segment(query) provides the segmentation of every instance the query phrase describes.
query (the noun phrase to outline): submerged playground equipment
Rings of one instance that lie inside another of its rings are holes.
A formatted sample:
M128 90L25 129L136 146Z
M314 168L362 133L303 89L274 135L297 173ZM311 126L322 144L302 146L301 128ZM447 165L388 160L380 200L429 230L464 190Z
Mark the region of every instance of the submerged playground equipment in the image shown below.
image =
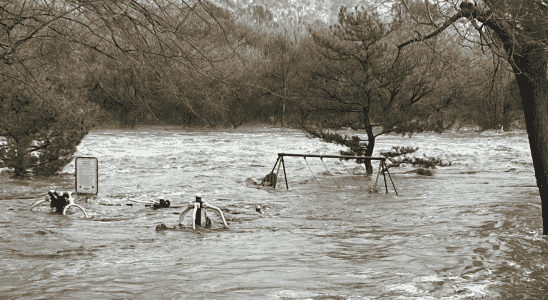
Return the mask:
M190 202L185 210L180 213L179 220L179 224L182 224L185 215L193 209L193 217L192 228L195 229L196 225L201 226L201 214L203 209L205 220L205 228L211 228L211 222L207 215L207 209L212 209L222 218L225 228L229 227L226 222L225 218L221 210L218 208L209 204L209 203L202 201L201 194L197 194L195 202Z
M45 199L37 202L33 204L30 208L31 212L34 207L44 202L50 202L51 212L56 211L66 216L67 209L72 206L79 208L84 214L87 219L88 215L84 208L74 203L74 199L71 192L66 192L60 195L54 190L50 190L45 197Z
M98 160L94 157L77 157L75 160L75 181L76 195L89 196L97 195L98 191ZM35 203L29 208L31 210L38 205L44 202L50 202L51 212L55 211L64 215L65 215L69 207L74 206L80 209L88 219L88 215L84 208L79 205L75 204L74 199L72 196L72 192L65 191L61 196L54 190L50 190L46 195L45 199Z
M386 176L387 173L395 192L397 196L398 194L396 188L386 165L386 157L355 156L335 155L304 154L278 153L278 157L276 162L269 175L274 173L277 166L277 170L275 178L277 179L280 171L280 166L282 166L283 170L286 188L288 191L288 184L286 170L285 166L284 157L288 156L291 157L302 157L306 163L309 169L320 186L321 185L311 168L307 161L307 157L319 158L329 174L330 174L334 182L338 185L323 161L324 158L354 159L373 160L379 160L379 168L377 174L376 180L374 184L374 191L376 189L381 172L384 179L386 193L388 193L388 188ZM360 188L362 188L345 166L346 171L349 173L352 178ZM277 185L276 181L272 186L275 189Z

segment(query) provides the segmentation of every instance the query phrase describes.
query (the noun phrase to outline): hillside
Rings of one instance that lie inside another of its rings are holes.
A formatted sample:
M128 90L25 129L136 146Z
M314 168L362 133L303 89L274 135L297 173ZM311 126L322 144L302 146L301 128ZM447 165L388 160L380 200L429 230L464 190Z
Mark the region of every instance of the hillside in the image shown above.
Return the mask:
M327 24L331 24L335 22L339 10L341 6L347 6L352 7L358 5L379 5L374 3L380 1L348 0L214 0L211 2L227 9L236 15L242 15L247 14L255 8L260 7L271 13L273 21L279 22L283 20L288 21L295 21L299 20L309 24L319 21L323 22Z

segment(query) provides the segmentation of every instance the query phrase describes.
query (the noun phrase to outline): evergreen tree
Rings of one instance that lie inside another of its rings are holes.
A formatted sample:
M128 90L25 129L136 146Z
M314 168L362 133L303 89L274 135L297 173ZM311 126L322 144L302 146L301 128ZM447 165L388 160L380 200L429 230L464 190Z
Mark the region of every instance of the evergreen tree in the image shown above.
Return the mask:
M424 156L425 157L412 157L408 155L418 151L419 147L410 147L394 146L388 151L381 151L379 154L387 159L387 168L398 167L403 164L409 164L417 168L416 172L422 175L432 175L432 173L429 169L433 169L439 166L443 167L452 165L451 162L444 161L440 158ZM340 134L335 132L319 130L308 127L303 127L306 132L312 137L319 138L323 141L328 143L332 143L350 148L349 149L340 151L340 155L353 156L366 156L367 144L362 141L359 135L349 136ZM363 159L356 159L356 163L360 164L362 163L366 164L371 160Z
M403 59L394 62L393 58L397 52L392 42L399 39L398 32L401 26L398 22L392 23L384 23L379 14L363 7L357 7L352 10L342 6L339 13L338 24L331 26L328 31L311 31L320 58L309 66L312 79L308 91L317 97L317 110L328 114L329 121L324 123L322 127L337 129L341 126L348 126L357 129L365 129L367 136L367 142L363 143L351 138L347 142L353 151L359 155L372 156L376 137L382 134L393 132L401 134L410 134L427 130L436 130L440 122L430 122L431 106L427 98L436 89L444 67L443 63L438 64L437 57L434 52L423 49L412 49L405 54ZM369 161L365 161L367 172L371 174L373 169ZM373 127L381 128L380 132L374 133Z

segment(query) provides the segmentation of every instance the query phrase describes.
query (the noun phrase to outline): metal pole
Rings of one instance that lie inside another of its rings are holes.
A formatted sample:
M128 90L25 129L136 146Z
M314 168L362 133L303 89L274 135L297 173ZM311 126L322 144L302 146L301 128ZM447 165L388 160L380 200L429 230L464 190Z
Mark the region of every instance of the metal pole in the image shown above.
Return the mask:
M385 172L385 168L384 161L381 161L382 167L382 171L384 179L385 186L386 192L387 193L388 193L387 182Z
M280 156L278 156L277 160L271 172L269 173L273 173L276 167L276 166L278 163L280 159Z
M281 164L282 163L277 163L278 165L278 167L276 175L276 181L274 186L274 190L276 188L278 179L279 172ZM283 157L281 157L281 162L283 162ZM272 181L272 176L271 179Z
M393 181L389 172L388 168L386 168L386 170L390 179L396 194L397 195L398 195L397 190L396 191L395 185Z
M201 211L203 204L202 197L201 199L201 195L202 194L198 195L197 194L195 202L198 203L197 210L196 209L196 214L195 225L201 226Z
M200 226L201 226L201 211L202 205L200 202L200 206L199 204L196 214L195 225Z
M375 187L374 185L375 191L378 183L378 181L379 178L381 171L382 160L379 164L379 167L376 180L375 183Z
M332 158L336 158L357 159L364 159L377 160L381 160L383 161L387 159L385 157L381 157L361 156L353 156L337 155L333 155L313 154L302 154L282 153L278 153L278 156L284 156L305 157L315 157Z
M284 175L286 186L287 191L288 189L288 183L286 173L284 160L282 155L282 157L281 161L283 168Z

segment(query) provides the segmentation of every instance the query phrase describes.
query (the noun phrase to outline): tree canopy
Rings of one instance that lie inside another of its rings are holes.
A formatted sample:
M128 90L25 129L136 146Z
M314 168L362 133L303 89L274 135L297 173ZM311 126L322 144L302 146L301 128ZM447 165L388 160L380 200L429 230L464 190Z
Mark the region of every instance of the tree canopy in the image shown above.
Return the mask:
M454 47L473 37L459 35L464 27L459 25L407 46L397 47L419 31L424 38L429 29L441 27L451 7L439 1L399 1L386 6L389 10L374 10L372 4L366 10L349 7L339 10L338 23L331 26L292 10L282 14L263 5L245 6L196 0L176 2L168 1L143 2L128 0L85 1L67 0L48 2L36 1L5 1L0 4L0 74L3 107L16 106L22 94L28 109L3 116L3 124L9 124L18 118L41 118L35 111L68 118L49 118L47 122L68 122L71 118L80 122L79 132L70 135L75 146L93 126L113 126L132 127L144 124L160 124L215 127L222 126L236 127L257 122L297 127L314 125L335 128L343 126L362 130L369 126L376 131L370 136L391 132L402 134L431 130L441 131L462 126L475 126L479 129L511 129L524 122L519 100L501 95L516 95L517 80L508 71L508 63L496 63L478 46ZM20 147L39 157L38 149L44 149L54 144L36 136L32 140L32 146L17 146L6 131L31 129L4 126L0 129L4 142L11 139L10 146L2 146L4 152ZM60 136L62 125L52 126L39 136ZM1 166L13 166L6 155L0 162ZM321 8L317 15L323 15L325 8Z
M431 23L432 32L425 34L417 33L416 37L400 44L397 48L401 49L413 43L425 41L438 35L452 26L457 29L465 27L474 29L478 36L474 39L469 39L474 35L465 35L464 37L491 50L493 54L503 58L512 68L521 98L521 106L523 110L537 182L541 198L543 209L542 216L544 220L544 235L548 234L548 89L547 66L548 62L547 51L548 33L547 35L548 6L544 1L536 0L485 0L478 3L463 2L457 5L449 1L438 1L438 5L451 4L449 11L450 15L441 24ZM469 23L459 26L460 19L466 19ZM406 0L401 0L401 4L407 4Z

